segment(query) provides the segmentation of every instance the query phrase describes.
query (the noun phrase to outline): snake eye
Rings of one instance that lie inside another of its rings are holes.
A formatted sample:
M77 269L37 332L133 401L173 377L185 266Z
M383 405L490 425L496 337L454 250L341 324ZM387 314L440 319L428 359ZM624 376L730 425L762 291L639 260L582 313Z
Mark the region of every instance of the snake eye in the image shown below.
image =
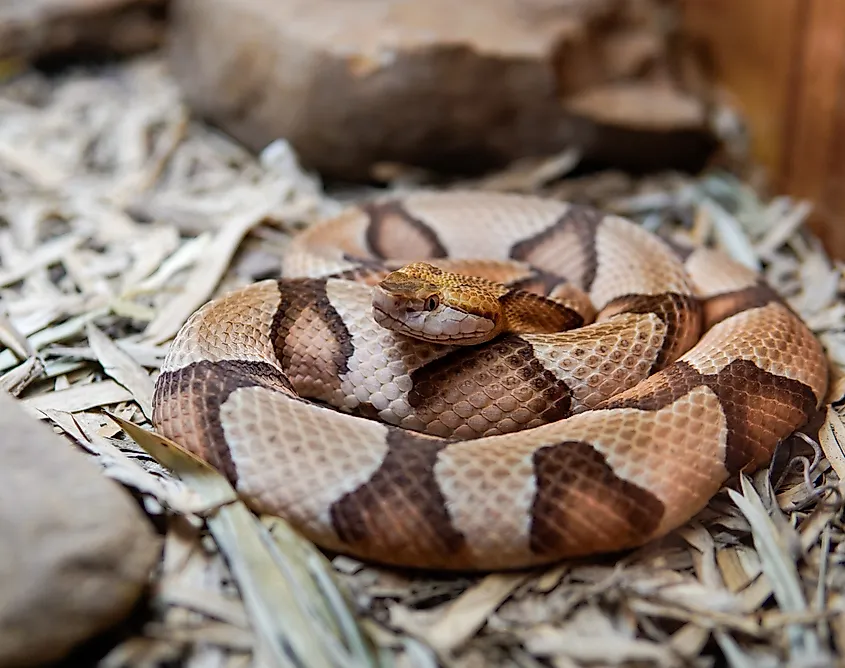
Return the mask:
M425 310L432 311L438 307L439 303L439 299L436 295L432 295L426 299L425 304Z

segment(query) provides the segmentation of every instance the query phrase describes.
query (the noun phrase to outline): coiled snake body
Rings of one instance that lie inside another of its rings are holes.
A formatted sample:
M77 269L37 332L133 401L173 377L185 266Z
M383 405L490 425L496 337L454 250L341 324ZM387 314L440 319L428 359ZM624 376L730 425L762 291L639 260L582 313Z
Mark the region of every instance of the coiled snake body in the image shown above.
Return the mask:
M285 256L282 280L264 280L208 303L190 318L174 340L156 384L153 421L157 429L223 471L254 510L281 515L321 547L381 563L441 569L506 569L639 546L672 530L699 512L732 474L767 464L777 443L803 424L822 401L828 382L824 350L809 330L756 273L705 248L681 252L631 222L586 207L518 195L422 192L357 206L294 237ZM475 304L446 305L436 275L443 271L474 275L508 309L510 325L475 346L448 337L493 328L493 318ZM422 259L429 274L409 287L407 274L388 272ZM424 321L442 342L421 341L412 329Z

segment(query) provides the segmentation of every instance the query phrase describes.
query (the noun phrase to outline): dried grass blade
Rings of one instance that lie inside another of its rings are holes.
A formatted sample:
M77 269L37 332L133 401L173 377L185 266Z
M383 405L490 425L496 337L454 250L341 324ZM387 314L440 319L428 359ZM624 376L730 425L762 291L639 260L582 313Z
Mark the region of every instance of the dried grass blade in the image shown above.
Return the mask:
M44 374L45 368L43 362L37 357L34 356L29 358L21 364L0 376L0 389L16 397L20 395L27 386Z
M739 223L732 215L713 200L706 198L701 203L702 209L708 213L713 223L716 236L728 254L736 260L755 270L760 271L760 261L746 234Z
M730 546L716 552L716 561L723 580L727 588L733 593L737 593L749 584L753 578L746 572L740 559L736 548Z
M40 418L40 413L47 409L52 409L72 413L133 400L133 395L125 388L112 380L105 380L101 382L72 386L66 389L22 399L24 407Z
M84 448L97 456L100 464L109 476L127 486L154 497L161 505L173 507L178 511L181 505L170 502L174 495L169 492L173 485L168 485L168 480L162 480L145 469L136 461L107 440L97 435L84 420L84 414L75 416L61 411L45 410L46 417Z
M836 505L818 505L802 523L799 531L802 554L807 554L814 546L818 544L820 539L831 524L835 521L841 510Z
M755 546L760 556L763 570L772 586L774 595L779 605L784 611L798 613L807 612L807 605L801 585L800 577L795 562L783 545L774 522L767 511L762 500L746 475L740 475L742 494L732 490L728 490L730 497L749 521ZM817 637L799 625L789 625L786 630L793 655L802 656L807 654L816 655L822 651Z
M237 601L228 600L218 593L208 591L179 582L171 582L167 577L158 583L156 600L163 605L176 605L191 609L211 618L242 628L247 628L249 623L242 605Z
M60 261L82 241L82 237L75 235L67 235L47 242L37 248L22 262L18 266L0 272L0 287L4 287L21 280L33 271L47 267Z
M144 335L147 340L153 343L161 343L173 337L190 315L209 299L229 265L232 257L245 235L254 227L262 222L262 216L267 211L265 206L246 213L238 218L228 221L216 235L207 254L200 259L185 282L186 289L167 304L147 328Z
M767 576L761 573L755 580L741 591L740 596L742 603L742 609L749 612L759 610L766 600L772 596L772 588Z
M120 317L128 318L140 322L149 322L153 320L157 312L154 308L145 306L119 297L113 297L108 303L110 308L114 314Z
M585 635L582 631L573 629L559 629L544 625L526 633L526 648L534 654L545 656L563 655L578 661L603 665L616 665L627 662L646 662L651 665L666 666L679 666L680 662L668 645L661 645L641 639L627 638L622 635L613 635L605 634L594 636Z
M20 359L23 360L34 355L34 350L27 339L12 323L4 310L0 310L0 342L4 345Z
M44 346L74 337L83 331L87 323L102 317L108 313L108 308L98 308L70 319L61 324L54 327L36 332L29 337L30 344L35 351L41 350ZM16 365L18 361L15 355L9 350L2 350L0 354L0 370L6 370Z
M248 632L230 625L207 621L194 626L189 627L172 625L168 630L167 635L170 640L179 643L190 645L201 643L213 648L239 652L246 652L253 649L252 637Z
M572 171L578 165L582 158L582 152L575 148L568 148L558 154L541 160L529 159L517 161L504 170L483 178L478 183L458 184L459 189L474 186L480 190L521 192L532 193L542 186L551 181L558 179Z
M13 146L7 143L0 143L0 164L6 164L13 170L18 172L33 184L45 189L51 189L56 187L67 178L67 174L60 169L55 162L50 161L43 153L36 153L30 150Z
M699 581L705 586L719 592L724 592L725 584L717 567L715 543L709 532L696 521L680 530L679 534L691 545L691 556Z
M426 640L439 652L446 657L461 646L483 626L489 617L514 591L529 578L529 574L519 574L493 574L486 577L471 587L450 603L442 617L426 631Z
M558 586L562 580L570 570L571 566L567 563L563 563L544 572L540 575L533 587L534 590L539 593L548 593Z
M127 287L123 293L123 297L128 298L138 294L151 293L162 289L166 282L179 272L196 263L206 253L208 248L213 243L213 236L209 233L203 233L198 236L188 240L178 247L174 252L159 263L153 274L136 284Z
M354 654L367 655L371 653L370 643L352 612L352 605L334 576L334 570L329 560L311 543L303 539L288 523L277 517L263 516L262 521L267 527L274 542L271 546L278 567L286 572L290 580L295 582L301 594L301 600L307 601L313 613L322 619Z
M819 443L827 460L838 476L840 481L845 481L845 451L842 446L845 442L845 424L834 407L828 406L826 418L819 432Z
M831 595L828 605L829 608L841 611L831 619L830 624L832 638L834 646L838 648L842 654L842 648L845 647L845 613L841 612L845 607L845 599L840 595Z
M286 561L298 559L302 552L283 555L284 561L280 564L274 541L266 529L241 501L231 501L207 517L207 525L226 558L238 585L254 630L258 638L257 652L279 666L309 666L335 668L379 665L378 658L370 651L356 654L312 613L310 604L299 596L300 586L289 574L317 566L314 562L289 567ZM236 498L236 493L223 476L207 464L173 442L114 415L110 415L137 443L162 464L171 469L200 494L229 495Z
M760 636L764 633L755 619L742 615L711 611L690 610L677 605L654 602L638 598L630 598L628 603L632 610L640 614L656 617L664 617L681 621L694 623L705 628L727 627L749 636L754 637Z
M828 598L828 586L827 588L829 562L831 545L830 532L830 525L826 523L822 537L819 558L820 563L815 600L815 607L820 616L833 613L833 611L825 609ZM830 636L830 631L827 619L822 617L817 624L817 632L823 641L828 641Z
M123 292L131 290L139 283L150 276L154 272L160 268L168 255L175 252L179 247L179 235L175 227L170 226L154 227L147 235L138 240L131 250L134 258L134 262L130 269L122 275L120 281Z
M152 419L152 398L154 391L154 383L147 373L132 357L122 350L94 324L89 322L86 328L89 343L104 371L118 383L130 391L147 419Z
M725 632L717 629L714 633L714 637L722 650L728 663L731 668L762 668L759 663L744 652L732 637Z
M775 224L770 227L763 238L756 245L756 252L763 257L768 257L789 240L801 227L813 208L808 201L800 201L784 216Z
M128 355L138 366L159 369L166 355L168 346L156 346L140 343L127 339L112 339L113 343L124 353ZM53 345L44 353L51 357L65 357L75 361L88 360L97 362L98 358L91 346L73 346Z
M692 659L699 656L710 636L710 631L693 623L687 623L672 635L668 642L674 651L687 658Z

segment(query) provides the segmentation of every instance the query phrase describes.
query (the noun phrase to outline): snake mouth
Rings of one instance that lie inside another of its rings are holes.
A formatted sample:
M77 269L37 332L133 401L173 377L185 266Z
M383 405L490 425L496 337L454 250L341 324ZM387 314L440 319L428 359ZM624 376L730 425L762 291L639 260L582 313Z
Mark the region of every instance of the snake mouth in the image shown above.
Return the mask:
M373 313L375 322L385 328L426 342L442 344L458 344L465 341L478 339L478 333L437 334L433 333L420 331L409 326L403 321L380 307L376 304L373 304Z

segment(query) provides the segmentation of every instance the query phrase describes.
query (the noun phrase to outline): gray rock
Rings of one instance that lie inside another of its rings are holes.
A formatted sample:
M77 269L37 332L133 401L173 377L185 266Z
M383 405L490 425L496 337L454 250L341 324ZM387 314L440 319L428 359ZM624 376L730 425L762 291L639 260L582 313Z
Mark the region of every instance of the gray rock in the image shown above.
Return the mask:
M281 136L292 144L304 166L332 177L357 180L371 178L393 163L450 173L474 173L500 167L517 159L552 154L574 146L587 158L635 168L644 160L664 168L701 159L711 136L702 114L684 112L657 128L641 128L642 111L653 118L653 104L638 112L630 125L625 118L590 117L595 107L578 101L593 89L624 81L650 85L667 78L654 63L672 60L660 31L628 5L648 8L661 3L649 0L633 3L617 0L487 0L483 3L448 0L172 0L168 51L171 68L192 108L255 151ZM665 83L680 96L680 85Z
M125 618L147 585L160 551L160 541L146 517L124 489L104 475L96 464L45 425L26 413L9 394L0 391L0 585L0 665L5 667L34 665L61 658L77 644Z

